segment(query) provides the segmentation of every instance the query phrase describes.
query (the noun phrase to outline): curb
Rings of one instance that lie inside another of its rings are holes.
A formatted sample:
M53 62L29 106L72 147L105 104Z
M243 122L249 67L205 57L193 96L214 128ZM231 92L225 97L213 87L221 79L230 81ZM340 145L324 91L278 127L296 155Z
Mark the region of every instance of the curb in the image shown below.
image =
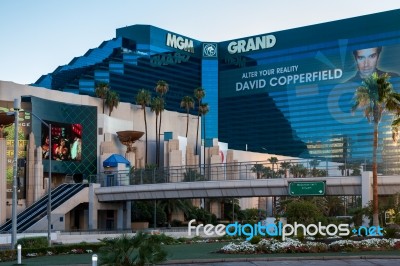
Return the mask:
M357 259L361 260L374 259L400 259L400 255L389 255L385 256L385 255L381 256L375 255L352 255L348 256L337 256L303 257L268 257L246 258L235 258L229 259L231 258L219 259L206 259L170 260L158 265L184 264L212 263L235 262L243 262L266 261L293 261L316 260L332 260Z

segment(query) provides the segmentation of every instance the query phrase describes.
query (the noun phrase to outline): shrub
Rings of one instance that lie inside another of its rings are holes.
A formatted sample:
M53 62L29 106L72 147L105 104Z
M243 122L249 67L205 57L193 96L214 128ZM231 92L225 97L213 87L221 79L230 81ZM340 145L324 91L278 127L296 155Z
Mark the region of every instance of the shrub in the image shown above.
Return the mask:
M355 246L355 242L350 240L338 240L340 241L336 241L328 245L328 249L331 251L336 252L351 252L356 250L358 248Z
M171 222L171 226L174 227L178 227L182 226L182 221L176 220L172 220Z
M122 236L114 238L106 238L101 241L105 244L100 250L101 254L100 259L101 264L114 265L141 265L154 264L165 261L167 256L166 251L162 248L160 240L163 236L147 234L141 231L138 231L135 236L122 235Z
M104 244L98 243L83 243L79 244L59 245L53 245L52 247L28 248L22 246L22 257L33 257L49 255L69 254L74 253L78 254L79 252L86 253L91 253L95 252L97 253L99 249ZM16 260L16 256L17 254L15 250L0 250L0 261L9 261ZM47 246L47 241L46 244Z
M287 217L287 222L292 224L295 222L300 223L305 225L312 224L316 224L321 221L325 219L325 218L322 214L318 208L314 203L307 201L293 201L287 205L286 213Z
M297 229L297 238L300 242L304 242L305 238L305 236L303 230L299 229L298 231Z
M158 241L158 242L166 245L178 244L179 242L178 240L172 237L168 236L163 233L161 234L152 236Z
M25 249L45 248L48 247L48 241L47 237L24 237L26 238L21 238L17 240L17 245L19 244Z
M384 233L383 233L385 238L395 238L396 236L396 232L397 232L396 228L390 227L392 228L386 228L384 229Z
M249 242L254 245L259 243L261 241L261 237L257 235L253 236Z

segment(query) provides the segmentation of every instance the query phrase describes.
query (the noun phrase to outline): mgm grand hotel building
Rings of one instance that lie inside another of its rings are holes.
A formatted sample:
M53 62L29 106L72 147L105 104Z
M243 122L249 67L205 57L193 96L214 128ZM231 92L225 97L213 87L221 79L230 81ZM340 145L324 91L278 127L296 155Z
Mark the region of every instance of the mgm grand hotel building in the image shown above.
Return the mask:
M155 95L154 88L157 80L165 80L171 88L166 95L166 110L183 112L180 103L184 96L193 96L194 89L201 86L207 92L203 102L209 104L210 111L205 117L205 127L201 136L207 140L215 138L229 144L229 149L246 150L256 152L363 165L367 170L371 169L373 138L373 125L369 123L360 110L353 113L354 93L364 77L375 71L390 73L390 81L396 91L400 92L400 9L379 13L292 29L218 42L196 40L190 37L149 25L134 25L117 29L115 38L103 42L96 48L88 50L86 54L74 58L69 64L58 67L53 73L44 75L31 85L80 94L94 95L96 82L103 81L109 83L111 89L118 92L121 101L135 103L135 96L142 87L149 90ZM393 117L385 113L379 125L379 146L378 151L379 171L384 174L400 174L400 148L392 140L390 123ZM198 114L195 108L191 113Z

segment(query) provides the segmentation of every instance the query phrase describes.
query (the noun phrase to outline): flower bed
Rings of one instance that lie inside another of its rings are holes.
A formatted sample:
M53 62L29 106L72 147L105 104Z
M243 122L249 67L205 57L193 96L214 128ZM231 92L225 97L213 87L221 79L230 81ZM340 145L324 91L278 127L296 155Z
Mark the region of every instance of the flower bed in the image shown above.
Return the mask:
M274 239L262 239L258 244L252 244L247 241L241 242L236 244L232 242L221 248L218 252L229 254L245 254L268 253L306 253L335 252L339 252L381 250L389 250L400 249L400 239L381 239L373 238L359 241L347 240L341 240L335 241L328 245L324 243L307 241L308 242L302 242L292 239L287 239L286 241L282 241Z

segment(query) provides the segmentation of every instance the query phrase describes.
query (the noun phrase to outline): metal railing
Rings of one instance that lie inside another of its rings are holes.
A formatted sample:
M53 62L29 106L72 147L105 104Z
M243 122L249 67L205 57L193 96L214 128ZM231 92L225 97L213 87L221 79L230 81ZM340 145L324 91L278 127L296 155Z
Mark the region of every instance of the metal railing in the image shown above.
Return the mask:
M136 169L129 171L118 171L120 172L107 171L103 172L98 175L92 175L87 178L87 182L92 183L99 183L104 187L116 186L164 183L186 182L205 181L240 180L278 178L324 177L349 175L349 172L341 170L343 164L333 162L310 159L293 159L291 160L279 161L272 163L269 161L257 161L199 165L175 167Z

